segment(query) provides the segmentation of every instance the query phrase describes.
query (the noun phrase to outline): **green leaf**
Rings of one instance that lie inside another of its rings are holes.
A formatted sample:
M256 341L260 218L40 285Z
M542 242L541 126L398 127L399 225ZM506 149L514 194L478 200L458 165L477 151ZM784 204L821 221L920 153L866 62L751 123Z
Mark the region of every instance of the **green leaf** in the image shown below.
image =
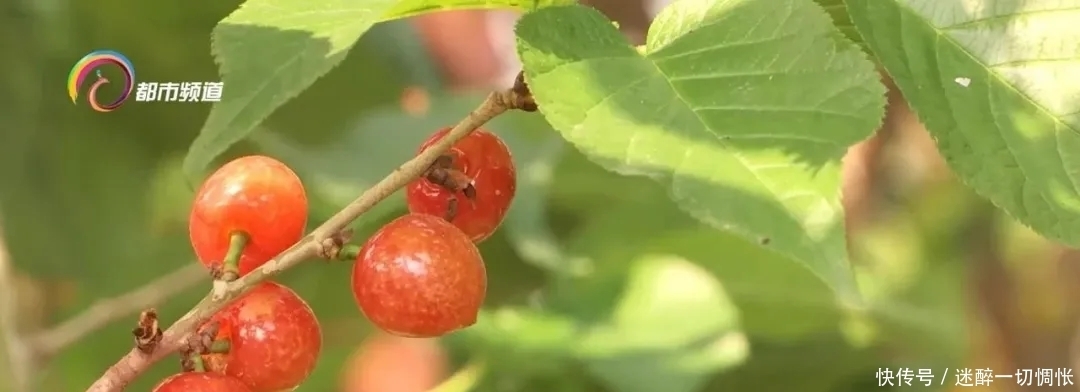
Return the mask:
M298 95L341 62L358 39L377 22L431 12L455 9L513 7L525 9L564 3L568 0L354 0L332 0L320 2L316 7L304 0L248 0L215 27L212 37L213 52L220 66L221 80L224 84L222 101L214 105L199 135L192 144L184 163L184 171L189 178L199 178L208 164L231 146L248 136L258 125L279 107Z
M249 0L214 27L212 39L213 52L220 66L223 86L223 101L214 105L199 135L192 144L184 163L184 172L191 178L199 178L208 164L235 143L243 139L277 108L296 96L343 60L354 43L398 1L392 0L370 0L366 1L332 0L320 2L316 8L310 2L293 0Z
M811 0L752 0L730 1L681 0L666 8L653 22L643 55L634 50L598 11L578 6L545 8L525 15L517 26L518 48L531 89L546 119L570 142L606 168L625 174L646 175L666 185L681 208L702 221L754 241L768 241L768 247L805 265L847 300L858 301L845 248L843 217L838 195L840 158L848 146L865 138L881 123L885 91L873 66L856 46L843 43L825 12Z
M843 0L815 0L820 6L826 10L832 19L834 24L844 35L844 37L853 42L862 44L862 39L851 20Z
M622 295L609 320L591 327L578 344L577 353L591 371L617 391L624 392L649 392L654 391L695 392L718 370L739 364L749 355L748 339L738 330L739 315L718 281L697 265L673 255L645 255L631 263Z
M1080 11L1075 2L989 0L979 4L957 0L847 0L848 9L857 27L935 139L944 158L964 182L1006 212L1046 236L1073 246L1080 245L1080 66Z

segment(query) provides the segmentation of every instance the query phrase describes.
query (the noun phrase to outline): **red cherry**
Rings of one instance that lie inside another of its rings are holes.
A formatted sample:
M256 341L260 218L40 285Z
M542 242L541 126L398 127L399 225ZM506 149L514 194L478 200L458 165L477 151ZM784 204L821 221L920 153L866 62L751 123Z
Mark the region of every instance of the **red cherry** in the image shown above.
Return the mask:
M486 293L487 282L485 266L479 252L473 242L460 229L433 215L411 213L391 221L368 239L358 255L352 271L352 287L354 296L363 313L378 327L392 334L408 337L436 337L474 324Z
M449 166L433 176L429 175L414 181L406 189L407 204L410 212L429 214L447 218L476 242L486 239L497 229L506 215L516 190L516 171L509 149L497 135L482 129L477 129L453 145L446 155L447 159L444 164ZM448 133L451 128L444 128L435 133L420 146L419 151L424 151Z
M206 179L196 194L189 220L189 232L192 245L198 259L209 267L220 266L229 249L231 233L238 231L246 233L248 238L240 263L240 274L246 274L280 253L296 242L303 236L308 215L308 203L303 185L295 173L283 163L272 158L257 155L238 158L224 165Z
M221 354L205 354L203 358L207 370L234 377L242 381L255 392L275 392L294 388L306 379L314 368L321 350L322 337L319 324L312 310L297 294L287 287L271 281L267 281L260 284L211 318L209 323L217 322L219 326L217 339L229 342L229 352Z
M202 392L254 392L250 388L239 380L235 378L223 375L211 373L191 372L186 372L173 375L165 379L153 388L152 392L191 392L195 391Z

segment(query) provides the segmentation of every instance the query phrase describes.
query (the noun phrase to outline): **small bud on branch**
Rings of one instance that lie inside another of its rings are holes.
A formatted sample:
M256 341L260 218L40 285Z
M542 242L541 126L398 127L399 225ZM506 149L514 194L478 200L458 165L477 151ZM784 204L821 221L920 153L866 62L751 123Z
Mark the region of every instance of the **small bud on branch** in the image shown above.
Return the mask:
M157 313L155 309L151 308L142 312L139 317L137 325L132 332L135 338L135 344L137 349L145 354L149 354L153 352L157 344L162 338L163 332L159 326Z

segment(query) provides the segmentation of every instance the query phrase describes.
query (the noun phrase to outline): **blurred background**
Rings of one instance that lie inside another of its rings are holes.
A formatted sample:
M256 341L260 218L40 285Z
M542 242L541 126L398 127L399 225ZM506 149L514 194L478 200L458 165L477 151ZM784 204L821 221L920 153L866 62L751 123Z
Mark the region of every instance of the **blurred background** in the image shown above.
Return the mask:
M891 92L887 120L874 138L852 148L845 160L844 190L852 258L870 310L853 315L836 309L826 288L799 267L728 235L704 227L679 212L656 182L607 173L565 144L538 116L510 115L491 124L513 150L520 180L512 212L496 236L481 245L490 278L487 309L475 327L437 341L393 338L375 332L358 311L348 288L348 263L308 263L280 278L310 303L323 325L322 360L298 392L534 391L690 392L695 391L863 391L877 388L956 390L956 371L989 368L996 374L1013 374L1019 369L1071 369L1080 313L1080 255L1036 236L967 190L950 175L926 133L898 93ZM0 219L9 267L2 272L4 355L0 361L0 391L81 392L131 346L130 330L140 309L121 304L154 303L166 324L179 317L204 294L208 284L187 242L186 220L192 192L179 164L210 109L207 103L130 103L108 115L69 102L64 80L73 63L93 49L113 49L129 56L144 81L218 81L209 46L210 29L240 3L229 0L188 5L174 2L7 0L0 35L6 53L0 143ZM509 84L518 69L513 48L513 12L447 12L378 26L361 40L344 63L270 118L258 132L222 159L255 151L283 159L302 176L313 202L311 221L316 224L410 156L420 142L438 127L454 124L481 99L478 91ZM642 43L649 20L665 4L652 0L599 0L588 2L614 19L634 44ZM929 369L939 382L909 387L880 386L880 370ZM357 241L403 211L403 196L397 195L357 224ZM180 367L171 358L157 365L128 390L145 391ZM980 390L1072 389L1045 385L1018 386L1014 378L998 378ZM98 310L59 330L52 328L96 304ZM144 288L118 300L100 301Z

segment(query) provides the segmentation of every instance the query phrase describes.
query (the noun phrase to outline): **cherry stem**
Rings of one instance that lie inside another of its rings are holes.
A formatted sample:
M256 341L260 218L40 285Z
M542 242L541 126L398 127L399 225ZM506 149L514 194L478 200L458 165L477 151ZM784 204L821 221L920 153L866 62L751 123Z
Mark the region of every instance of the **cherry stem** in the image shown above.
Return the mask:
M205 372L207 371L205 363L200 355L196 353L191 353L193 354L189 357L191 364L193 372Z
M228 353L231 349L231 342L227 340L218 340L212 342L210 346L207 349L207 353L220 354L224 354Z
M341 249L337 256L337 260L342 261L351 261L356 259L359 255L361 250L361 246L352 244L344 244Z
M229 249L222 263L222 273L221 280L228 282L234 281L239 278L239 265L242 254L249 241L249 237L245 232L238 231L231 233L230 238Z

